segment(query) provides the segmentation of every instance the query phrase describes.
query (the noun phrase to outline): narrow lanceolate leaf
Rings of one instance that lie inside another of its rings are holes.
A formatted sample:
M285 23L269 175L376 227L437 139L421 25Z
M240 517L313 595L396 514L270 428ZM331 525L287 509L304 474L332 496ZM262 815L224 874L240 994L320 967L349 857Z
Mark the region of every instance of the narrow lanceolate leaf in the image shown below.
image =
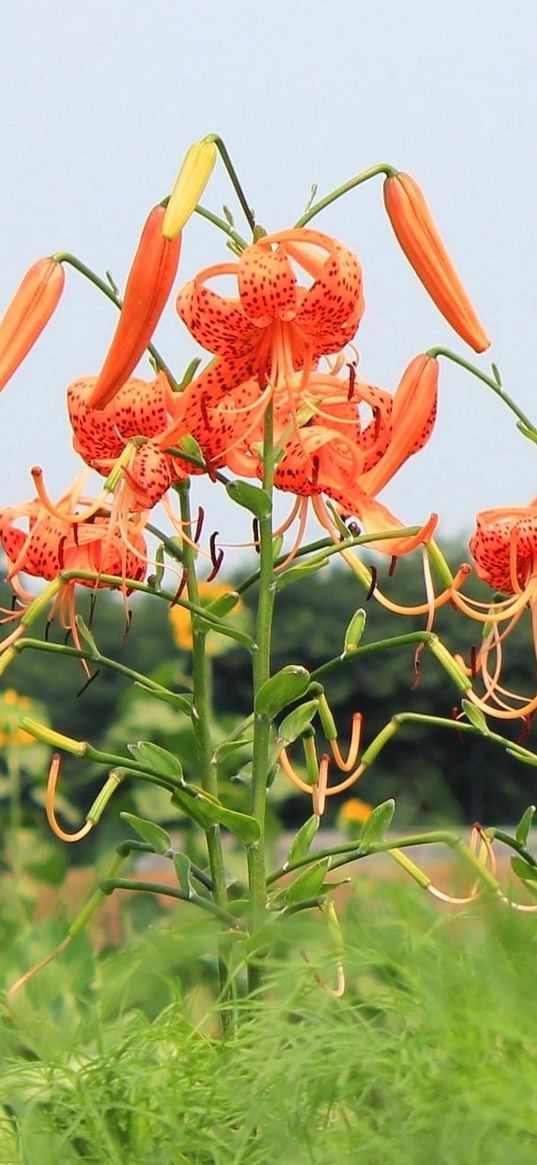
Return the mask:
M208 829L215 825L222 825L235 835L245 845L255 844L260 838L260 829L258 821L252 816L234 811L222 805L219 801L195 786L186 785L180 790L176 790L172 795L172 803L178 807L204 829Z
M525 846L527 842L536 809L536 805L530 805L523 814L516 828L515 838L521 845Z
M306 856L309 852L311 845L320 825L320 817L313 815L303 824L291 842L289 848L285 866L291 865Z
M311 575L316 573L321 569L329 564L329 559L325 557L320 559L318 558L310 562L305 562L292 566L278 574L276 584L278 592L294 582L297 582Z
M360 834L359 845L361 849L366 850L372 845L383 840L388 830L394 815L395 809L395 802L392 798L375 807L364 823Z
M537 895L537 869L520 857L513 857L511 860L511 867L516 876L522 880L527 888L533 895Z
M206 604L205 609L212 614L222 617L229 613L236 607L240 600L240 594L236 591L230 590L224 594L218 596L217 598Z
M268 517L271 512L272 504L269 494L262 488L240 480L234 480L227 483L225 487L229 497L238 504L252 512L256 518L263 518Z
M302 734L310 725L319 707L319 701L316 699L305 702L288 714L278 727L277 732L276 745L278 749L285 748L299 738Z
M473 726L477 728L485 735L490 735L490 731L484 714L478 707L468 700L462 698L461 705L467 719Z
M287 905L294 905L306 899L314 897L321 891L325 881L325 877L329 867L329 859L325 858L306 868L295 880L286 892L285 899Z
M146 741L140 741L126 746L138 762L159 775L181 781L183 776L181 763L175 755L155 743Z
M469 297L448 253L421 188L411 176L400 171L385 179L384 188L384 200L387 213L398 241L410 264L440 311L458 334L477 352L481 352L490 346L490 341L479 320Z
M152 846L153 851L158 854L163 854L169 851L171 847L171 840L167 832L159 825L155 823L125 811L120 813L120 817L147 843Z
M181 244L181 236L170 239L163 237L162 230L165 209L159 205L152 209L145 223L140 240L129 274L119 320L105 361L87 402L89 408L102 408L112 400L136 367L151 339L170 294L178 268Z
M273 719L282 708L306 694L310 683L310 673L304 668L299 665L288 665L276 673L262 684L256 696L254 707L256 714L266 719Z
M65 280L64 270L61 263L53 258L43 258L33 264L24 277L0 323L0 390L2 389L29 352L50 319L61 297Z

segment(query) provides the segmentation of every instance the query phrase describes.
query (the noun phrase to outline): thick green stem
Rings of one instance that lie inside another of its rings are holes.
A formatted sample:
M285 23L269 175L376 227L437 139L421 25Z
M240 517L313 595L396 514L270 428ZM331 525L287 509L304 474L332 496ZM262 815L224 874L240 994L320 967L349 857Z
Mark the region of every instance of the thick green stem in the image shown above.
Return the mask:
M338 199L359 185L380 174L384 174L389 177L397 172L397 168L385 163L380 163L358 174L312 205L302 217L294 225L299 228L303 227L321 211Z
M252 776L250 798L250 813L258 821L260 828L260 838L257 844L248 849L248 866L251 912L250 923L253 934L262 924L266 908L265 821L267 782L270 759L271 723L267 718L254 713ZM253 657L253 689L254 701L261 686L270 677L272 623L275 595L273 549L272 504L268 515L259 518L259 593L256 620L256 639L257 649ZM265 414L263 458L263 488L272 500L274 469L273 412L271 404ZM249 966L249 988L252 993L261 985L261 968L257 963Z

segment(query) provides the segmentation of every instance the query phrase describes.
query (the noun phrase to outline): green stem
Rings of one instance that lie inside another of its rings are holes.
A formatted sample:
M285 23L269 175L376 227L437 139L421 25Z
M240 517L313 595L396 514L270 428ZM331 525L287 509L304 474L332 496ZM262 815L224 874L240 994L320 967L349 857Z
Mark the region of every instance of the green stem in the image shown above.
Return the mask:
M224 232L229 236L242 252L248 245L239 233L232 228L230 224L204 207L199 203L195 208L195 213L207 220Z
M499 397L516 416L523 426L537 436L537 431L536 427L510 396L505 391L502 385L496 380L488 376L464 358L451 350L441 347L435 347L428 350L426 354L434 358L442 356L463 368L485 384Z
M197 552L191 543L184 540L184 565L187 577L187 591L192 609L192 671L193 691L192 720L194 732L198 773L201 786L209 795L218 798L218 780L217 767L213 760L213 749L211 737L211 715L208 658L206 651L207 629L195 612L201 609L196 567ZM220 912L225 911L227 904L227 894L222 846L219 825L214 825L205 830L213 890L214 901ZM231 997L225 943L219 943L219 974L222 999L229 1002ZM189 496L190 485L187 481L178 488L180 503L181 520L186 531L192 530L192 519ZM224 1007L222 1014L222 1024L224 1033L230 1028L232 1018L229 1008Z
M191 891L190 893L168 885L142 881L135 879L107 878L100 882L99 888L104 894L108 894L117 889L154 893L176 898L199 906L224 922L235 931L243 929L239 921L231 914L220 906L210 898L206 898Z
M264 717L254 713L252 773L250 796L250 814L256 818L260 827L260 840L248 849L248 867L251 914L250 922L252 934L256 932L263 923L266 907L265 820L268 770L269 766L271 735L271 722ZM257 650L253 657L253 693L254 701L261 686L270 677L272 621L275 597L273 551L272 503L268 515L259 518L259 594L256 618L256 630L255 635ZM263 456L263 488L272 501L274 470L273 409L271 404L265 412ZM248 984L251 994L260 986L262 975L259 962L248 965Z
M254 214L247 201L241 184L236 171L224 142L220 136L216 134L210 134L206 140L210 140L214 142L219 152L247 221L253 234L255 233L256 223Z
M298 228L303 227L321 211L338 199L359 185L382 173L389 177L398 172L397 168L385 163L380 163L360 173L343 184L314 204L309 209L294 225Z
M52 257L57 261L63 264L69 264L98 288L120 311L124 303L110 283L103 280L90 268L73 254L66 252L57 252ZM151 342L147 348L155 363L158 370L163 371L173 389L177 389L177 382L158 350Z

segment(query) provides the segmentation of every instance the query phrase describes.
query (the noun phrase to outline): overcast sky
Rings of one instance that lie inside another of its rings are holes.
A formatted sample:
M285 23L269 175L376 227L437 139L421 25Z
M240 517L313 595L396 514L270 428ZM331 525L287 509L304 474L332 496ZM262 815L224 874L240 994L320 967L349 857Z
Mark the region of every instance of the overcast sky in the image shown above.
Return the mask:
M386 160L412 173L422 185L494 346L475 361L486 371L495 359L507 387L527 413L537 419L535 356L537 301L536 47L537 7L533 0L407 0L266 0L266 4L212 0L3 0L0 66L2 141L0 312L33 259L60 249L72 250L101 272L109 267L121 286L148 209L169 191L183 153L192 141L214 130L224 137L258 218L270 231L289 226L302 211L313 181L321 194L373 163ZM428 448L408 463L382 497L406 523L421 522L437 508L445 535L470 530L476 509L505 504L525 504L537 491L534 448L517 434L511 415L484 387L455 367L443 365L438 424ZM60 493L77 470L62 401L69 380L98 372L115 322L115 310L69 269L64 297L50 328L1 396L0 409L3 455L0 461L0 505L31 497L30 465L42 464L51 493ZM446 345L472 358L432 305L399 250L383 211L381 183L378 179L341 200L316 220L318 228L341 238L357 252L364 266L367 310L358 335L363 376L392 390L410 357L434 344ZM179 283L201 266L229 258L219 234L197 218L187 230ZM158 345L178 373L193 353L192 344L171 306L158 331ZM212 508L211 526L230 532L214 487L201 483L195 495ZM204 202L216 212L233 198L219 166Z

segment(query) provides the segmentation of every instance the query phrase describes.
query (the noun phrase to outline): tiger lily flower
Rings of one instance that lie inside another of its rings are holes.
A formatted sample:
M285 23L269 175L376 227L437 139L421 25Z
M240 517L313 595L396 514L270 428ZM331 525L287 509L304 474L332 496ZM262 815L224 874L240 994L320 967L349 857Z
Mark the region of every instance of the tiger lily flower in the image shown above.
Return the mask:
M125 496L124 510L128 511L152 509L174 482L186 479L187 470L163 451L155 440L169 425L171 416L177 411L175 397L164 374L160 373L153 382L147 382L138 378L130 378L122 386L113 399L101 409L88 405L97 382L95 377L81 378L70 385L67 391L68 412L73 431L73 445L87 465L109 479L117 465L117 477Z
M6 613L3 622L13 622L34 600L35 596L24 588L20 578L23 573L52 583L63 572L91 572L96 578L70 580L61 586L49 614L49 620L58 616L63 626L70 629L77 649L81 647L76 623L75 600L76 584L95 589L119 587L125 595L129 595L129 580L139 581L145 576L147 565L147 550L143 534L145 515L133 515L121 528L100 501L80 496L81 479L53 506L39 496L28 502L0 509L0 545L7 558L7 579L12 585L20 605L18 611ZM19 636L22 626L2 641L0 648L1 653ZM122 585L102 581L99 575L117 575L125 581Z
M61 297L65 281L65 274L61 263L52 257L38 260L25 275L0 324L0 392L31 349L53 314Z
M221 264L206 268L180 291L177 301L178 313L197 342L220 359L227 374L227 386L232 389L251 377L256 377L262 390L268 385L277 390L282 383L288 384L298 369L307 369L322 354L339 352L354 336L364 310L361 267L356 256L339 242L317 231L298 227L263 237L244 250L238 262ZM206 283L216 277L232 275L237 279L238 297L222 296L208 287ZM314 280L309 288L298 284L292 261Z
M165 208L161 205L156 205L147 218L129 274L119 320L106 358L88 402L91 408L101 408L111 401L132 373L149 344L170 294L177 271L181 247L181 235L171 239L164 236L163 231Z
M423 193L416 181L408 174L397 172L386 179L384 185L384 199L386 210L397 239L406 257L438 308L457 333L477 352L482 352L490 346L490 341L477 316L470 299L450 258Z
M477 601L459 593L452 596L454 604L469 617L483 625L484 637L480 649L467 673L480 675L485 687L485 693L482 699L469 690L468 698L486 714L502 719L529 718L537 709L537 696L529 698L507 689L500 683L504 641L515 627L526 609L530 611L535 655L537 659L537 497L528 506L499 508L482 511L477 515L476 527L469 544L478 577L507 598L486 602Z

